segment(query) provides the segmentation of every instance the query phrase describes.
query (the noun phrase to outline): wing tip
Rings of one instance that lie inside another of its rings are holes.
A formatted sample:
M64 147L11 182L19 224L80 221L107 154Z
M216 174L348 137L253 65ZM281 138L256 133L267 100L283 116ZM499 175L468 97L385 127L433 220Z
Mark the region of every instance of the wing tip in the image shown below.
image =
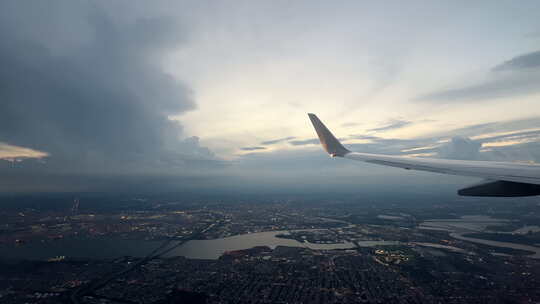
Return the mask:
M308 117L309 117L313 125L321 143L321 144L328 154L329 154L333 157L338 156L342 157L351 152L343 146L330 131L320 120L314 113L308 113Z

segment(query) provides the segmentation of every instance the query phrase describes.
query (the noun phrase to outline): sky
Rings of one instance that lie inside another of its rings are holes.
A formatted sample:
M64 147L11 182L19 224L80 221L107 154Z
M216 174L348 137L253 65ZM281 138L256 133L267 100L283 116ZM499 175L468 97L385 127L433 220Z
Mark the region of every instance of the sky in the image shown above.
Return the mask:
M394 185L461 184L471 179L405 172L328 158L320 147L306 113L315 113L353 151L441 158L531 162L540 162L540 7L539 1L222 1L5 1L0 4L0 192L39 191L102 191L242 189L309 189L327 190L352 189L385 183Z

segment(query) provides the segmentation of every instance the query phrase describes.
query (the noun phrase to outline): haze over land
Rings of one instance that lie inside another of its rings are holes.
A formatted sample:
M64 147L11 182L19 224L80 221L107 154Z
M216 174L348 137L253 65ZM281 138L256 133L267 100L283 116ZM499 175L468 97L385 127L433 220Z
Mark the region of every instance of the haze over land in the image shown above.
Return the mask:
M321 1L222 2L210 1L105 1L89 2L58 1L43 3L3 0L0 6L0 161L0 191L146 191L202 189L326 191L335 190L377 189L379 183L420 188L425 185L468 184L472 179L415 173L329 159L320 148L305 113L314 111L354 151L465 159L540 162L540 7L536 1L504 2L439 2L409 1L400 5L354 1L331 2Z

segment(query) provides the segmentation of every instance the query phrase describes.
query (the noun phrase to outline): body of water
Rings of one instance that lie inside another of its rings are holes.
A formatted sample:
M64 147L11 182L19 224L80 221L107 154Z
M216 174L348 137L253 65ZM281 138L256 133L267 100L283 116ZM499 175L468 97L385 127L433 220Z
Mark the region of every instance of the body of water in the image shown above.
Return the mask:
M43 242L34 242L18 245L7 244L0 245L0 258L11 260L25 259L34 260L44 260L58 256L65 256L69 258L94 258L98 259L109 258L115 258L125 256L144 257L161 245L163 241L128 240L113 238L72 238ZM279 234L286 234L288 231L271 231L257 233L245 234L210 240L191 240L169 252L165 257L180 256L202 259L216 259L226 251L242 250L258 246L268 246L272 248L279 246L306 247L312 249L346 249L355 247L354 243L324 244L302 243L295 240L275 237ZM379 244L384 245L384 242L370 241L360 242L361 246L373 246ZM170 247L178 243L171 242Z
M461 232L465 233L478 232L484 231L488 226L503 225L508 223L508 220L500 219L496 219L489 216L477 215L473 216L463 216L457 219L439 219L427 220L421 223L420 226L421 229L426 229L441 230L453 232Z
M33 260L46 260L53 257L60 256L65 256L69 258L91 258L100 259L121 257L127 255L137 257L143 257L147 255L164 242L160 241L150 241L128 240L113 238L70 238L44 242L31 242L19 245L5 244L0 245L0 258L10 260L18 260L22 259Z
M497 219L487 216L477 215L479 216L464 216L458 219L437 219L424 221L420 226L420 228L427 229L448 231L453 238L474 243L498 247L525 250L533 253L527 257L540 259L540 247L533 246L515 243L488 240L463 236L464 234L478 232L484 232L488 226L499 225L504 225L508 223L508 220L501 219ZM536 228L532 225L532 229ZM529 226L527 229L531 229Z
M268 232L263 232L238 235L224 238L208 240L195 240L189 241L167 254L167 256L184 256L189 258L210 259L216 259L227 251L231 251L251 248L257 246L267 246L273 248L277 246L304 247L312 249L347 249L356 247L353 243L325 244L301 243L292 239L277 238L276 235L281 234L288 234L288 231L270 231Z
M163 241L128 240L113 238L73 238L44 242L32 242L20 245L6 244L0 245L0 258L10 260L26 259L31 260L44 260L58 256L65 256L69 258L93 258L97 259L114 258L125 256L144 257L161 245ZM167 253L166 257L179 256L201 259L216 259L227 251L241 250L259 246L267 246L273 248L280 246L303 247L318 250L341 249L349 249L357 246L349 242L334 244L317 244L275 237L279 234L288 234L288 231L269 231L256 233L238 235L224 238L209 240L195 240L189 241ZM463 236L463 234L474 232L480 232L490 225L504 224L505 221L483 216L475 216L456 219L429 220L422 223L421 228L442 230L449 231L451 236L457 239L486 245L524 250L534 252L530 257L540 258L540 248L526 245L473 238ZM368 247L400 244L395 241L359 241L355 243L361 247ZM171 242L170 246L174 246L175 242Z
M467 237L466 237L459 233L450 233L450 237L451 236L457 239L490 246L517 249L532 252L532 254L526 256L531 258L540 259L540 248L528 245L519 244L515 243L503 242L489 240Z

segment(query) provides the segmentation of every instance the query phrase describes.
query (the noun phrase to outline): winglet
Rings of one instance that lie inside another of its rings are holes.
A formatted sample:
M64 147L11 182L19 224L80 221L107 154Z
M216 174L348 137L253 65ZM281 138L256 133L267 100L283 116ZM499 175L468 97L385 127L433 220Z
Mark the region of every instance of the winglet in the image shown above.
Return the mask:
M313 125L321 143L324 149L333 157L338 156L342 157L351 152L343 146L328 129L319 119L315 114L307 113Z

